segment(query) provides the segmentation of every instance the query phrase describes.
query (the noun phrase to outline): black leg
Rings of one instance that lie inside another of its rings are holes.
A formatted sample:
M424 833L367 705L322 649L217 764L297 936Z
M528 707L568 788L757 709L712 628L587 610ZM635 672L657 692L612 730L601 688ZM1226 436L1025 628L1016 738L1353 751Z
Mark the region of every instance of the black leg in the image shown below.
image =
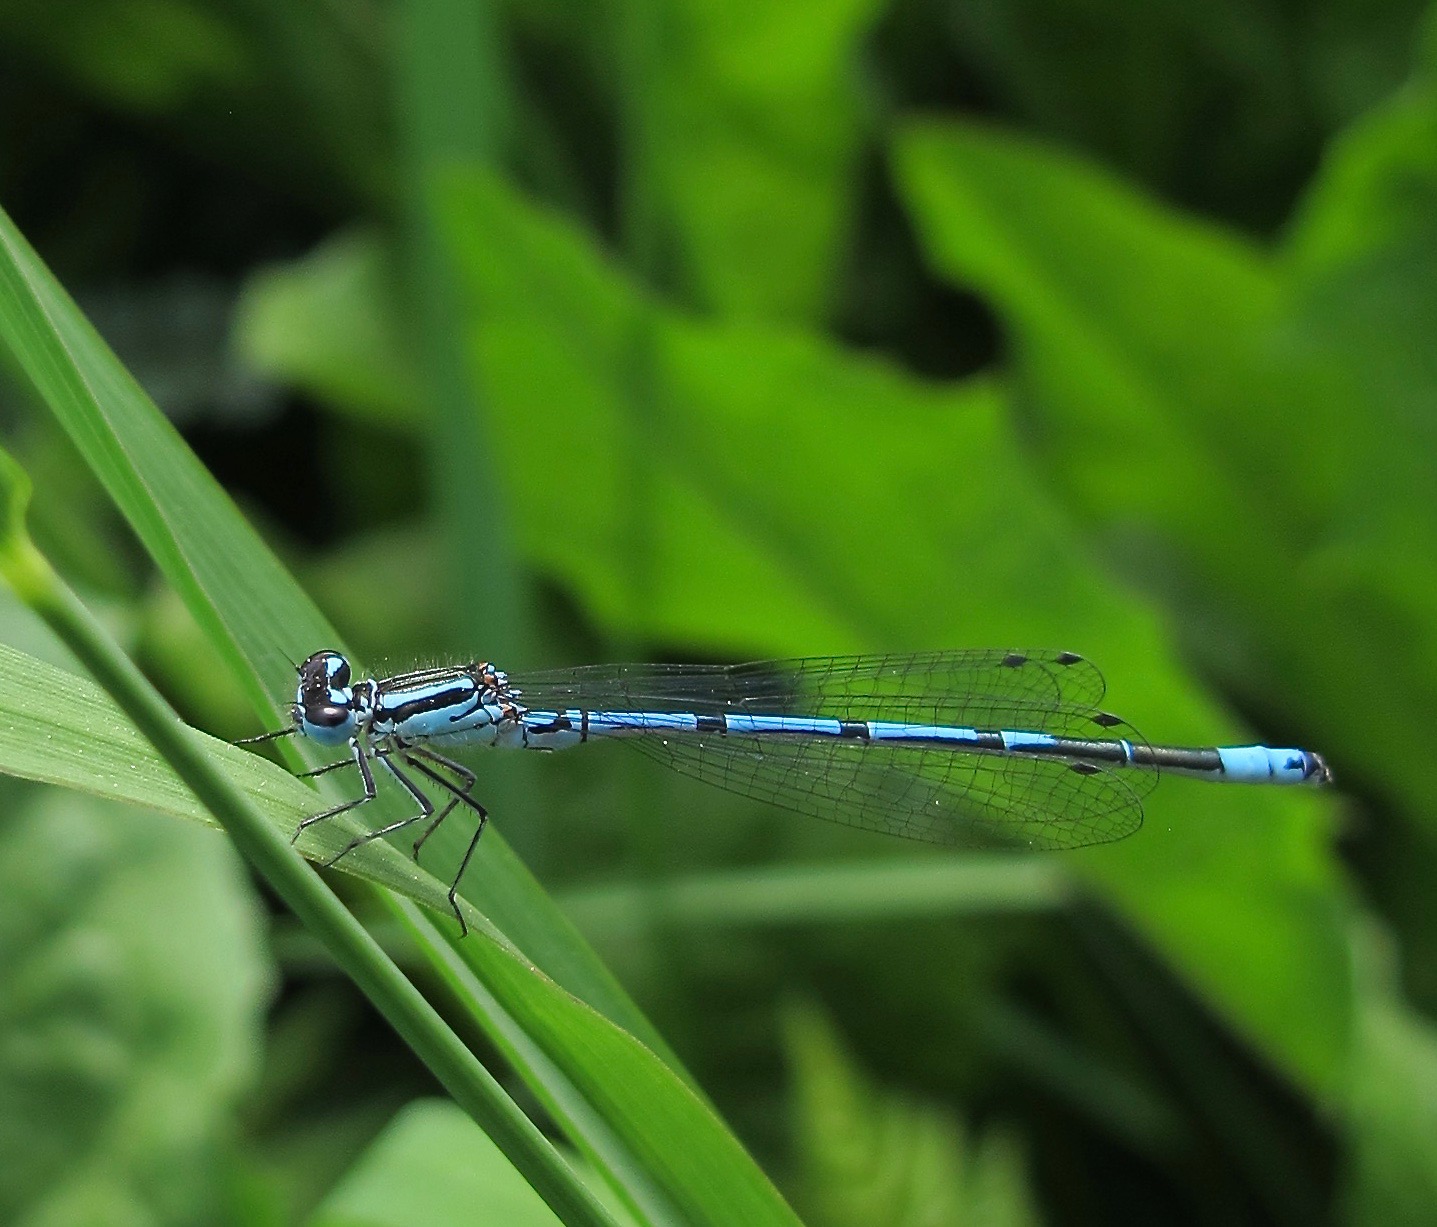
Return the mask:
M462 791L468 792L478 780L475 773L460 763L422 746L405 745L404 749L408 755L425 759L429 762L453 772L462 782Z
M422 833L413 846L412 858L417 862L423 845L461 800L472 805L472 798L469 793L477 779L475 773L462 765L425 747L401 740L396 738L382 753L398 752L405 762L451 793L453 800ZM452 772L460 781L459 786L437 776L415 760L420 758Z
M410 755L423 758L435 765L453 772L461 782L456 794L456 804L461 794L466 799L466 803L472 804L480 816L481 829L488 814L472 800L471 791L477 780L476 774L465 766L425 747L406 747ZM417 863L423 845L442 822L442 817L437 819L422 833L413 846L413 856Z
M297 774L297 778L310 778L319 776L335 770L355 765L353 758L336 761L317 768L302 772Z
M481 827L487 817L487 811L473 799L470 791L477 779L475 773L458 763L424 747L405 746L406 756L411 765L454 795L456 802L461 800L478 814ZM420 763L412 761L416 757L421 757L437 765L452 771L463 782L458 787L444 780ZM437 819L421 835L414 845L413 856L417 861L422 846L438 827L443 819Z
M416 747L405 750L405 764L450 793L452 802L422 835L415 845L415 857L423 843L441 823L455 805L461 803L472 809L478 817L478 824L446 896L461 926L461 937L467 934L467 925L457 902L457 889L487 822L488 811L467 792L474 779L473 773L427 750L423 751L423 758L436 759L445 765L452 765L461 777L468 777L467 782L461 787L446 779L431 767L414 756Z
M416 814L383 827L372 830L355 837L335 855L319 865L324 868L330 867L343 857L357 848L428 818L433 812L433 804L427 804L427 808ZM441 821L459 803L455 800L451 800L435 821ZM392 764L386 763L389 769L393 770Z
M487 821L487 813L480 809L481 817L449 888L448 897L451 906L460 920L462 930L461 937L468 932L456 899L457 889L480 839Z
M424 844L439 826L444 818L440 817L428 826L420 835L413 845L412 850L412 859L418 863L421 850ZM450 811L446 809L444 816Z
M296 734L297 729L293 726L268 732L258 735L235 740L232 744L237 745L243 745L258 744L278 739Z
M322 812L308 817L299 823L291 840L292 844L298 841L303 832L314 825L372 801L376 795L376 789L366 749L356 740L351 747L353 761L359 769L364 790L362 796L340 804Z

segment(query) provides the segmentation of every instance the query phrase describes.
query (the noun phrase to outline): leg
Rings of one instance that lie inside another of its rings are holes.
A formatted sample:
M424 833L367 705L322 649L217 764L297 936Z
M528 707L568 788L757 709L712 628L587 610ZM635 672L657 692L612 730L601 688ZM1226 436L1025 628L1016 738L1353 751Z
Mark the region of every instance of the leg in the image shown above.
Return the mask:
M368 754L364 746L357 740L351 743L352 760L359 769L364 790L362 796L306 818L299 823L291 840L292 845L309 828L317 823L332 818L373 800L376 795L376 788L368 760Z
M336 854L320 864L322 868L330 867L347 854L359 847L421 821L433 814L433 804L427 804L427 808L412 816L362 834L355 837ZM441 821L458 804L457 800L451 800L435 821Z
M475 773L462 765L425 747L396 738L376 753L382 757L397 752L405 763L417 770L451 793L453 800L423 832L413 846L413 858L417 861L423 845L460 801L474 806L470 791L477 780ZM416 760L421 758L454 774L461 781L457 786L435 774ZM348 764L346 760L319 770L323 771Z
M415 847L416 859L421 845L439 825L456 804L463 803L478 815L478 824L448 891L448 900L461 926L461 936L467 934L467 926L457 902L457 888L474 852L488 819L487 810L468 793L474 778L472 773L454 764L461 775L469 777L469 783L460 787L445 779L434 769L412 756L412 751L407 751L405 760L407 765L450 793L452 799L450 804L421 837ZM447 765L449 760L425 750L424 757L440 760Z
M409 756L418 757L452 772L462 781L462 789L466 792L473 787L477 779L476 774L463 765L426 747L415 745L405 745L404 749Z
M293 726L268 732L258 735L235 740L232 744L237 745L245 745L262 743L293 735L298 730Z
M420 805L420 811L411 816L356 836L326 861L320 862L320 868L327 869L340 858L371 842L418 822L422 822L434 813L434 803L406 776L398 772L389 757L389 750L375 750L375 754L391 775L397 779ZM451 809L458 805L458 800L451 799L434 821L436 825L448 817Z
M408 759L414 766L454 795L456 803L461 799L479 814L481 827L488 813L472 799L471 790L477 779L475 773L458 763L423 747L406 747ZM436 765L451 770L462 782L457 789L418 763L413 761L413 757L421 757ZM442 817L428 827L414 844L413 855L416 862L423 845L440 824Z
M335 770L354 765L353 758L336 761L314 769L298 773L296 778L310 778L319 776Z

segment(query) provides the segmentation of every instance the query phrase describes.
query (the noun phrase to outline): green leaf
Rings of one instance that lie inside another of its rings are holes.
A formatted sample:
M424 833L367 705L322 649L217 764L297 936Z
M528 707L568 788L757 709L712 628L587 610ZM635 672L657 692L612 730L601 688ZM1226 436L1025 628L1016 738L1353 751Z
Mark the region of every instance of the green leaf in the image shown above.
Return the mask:
M1013 1140L996 1131L975 1140L949 1111L912 1096L872 1087L853 1063L827 1019L814 1008L792 1007L786 1015L786 1037L793 1074L792 1095L798 1164L799 1200L815 1227L957 1227L967 1224L1036 1225L1039 1220L1020 1153Z
M447 1101L418 1101L402 1110L309 1219L310 1227L428 1227L442 1222L447 1227L490 1227L496 1223L521 1227L555 1227L559 1222L491 1142L467 1116Z
M1249 575L1280 552L1331 499L1331 482L1342 473L1341 455L1323 438L1293 437L1283 411L1304 377L1302 370L1285 370L1270 349L1280 287L1267 259L1240 239L1197 221L1172 216L1079 159L1006 133L956 124L914 123L905 132L896 156L899 182L937 272L989 296L1014 334L1023 386L1045 411L1041 440L1048 454L1067 460L1059 472L1084 510L1105 521L1123 520L1127 532L1150 522L1168 535L1161 543L1194 552L1196 561ZM1236 522L1252 526L1242 552L1200 539L1215 526ZM1291 459L1254 483L1251 458L1260 454ZM1065 459L1069 447L1077 448L1084 464Z
M783 4L689 0L677 4L646 1L625 6L620 43L628 72L621 97L633 145L627 236L631 256L641 267L673 249L674 276L697 305L724 315L796 321L821 319L828 311L833 276L856 209L856 180L864 126L854 63L862 39L882 9L874 0L796 0Z
M315 388L347 410L394 428L416 427L423 421L412 410L423 403L414 371L402 347L399 323L389 315L398 295L398 275L372 236L352 232L324 245L296 264L262 270L250 278L237 305L232 342L261 370L292 385Z
M1400 247L1432 227L1431 203L1437 192L1437 88L1430 68L1339 134L1326 150L1320 171L1304 194L1284 245L1284 258L1308 280L1318 279L1324 271L1340 275L1345 270L1360 269L1372 258Z
M476 359L495 406L493 447L526 511L520 543L538 567L564 580L616 635L710 645L714 654L791 653L917 645L1045 643L1075 647L1109 667L1110 702L1158 741L1210 745L1239 735L1184 675L1150 608L1115 585L1091 560L1023 457L1004 391L988 381L937 387L796 330L699 322L647 300L585 238L490 178L468 177L453 183L450 234L477 303L473 329ZM1307 1085L1331 1095L1339 1081L1350 1036L1350 1000L1341 899L1312 797L1173 782L1148 803L1148 825L1135 839L1061 858L1061 864L1140 927L1234 1024ZM629 328L636 312L649 313L654 413L641 412L628 397ZM634 601L633 566L645 576L644 600Z
M0 1143L0 1219L16 1227L85 1222L193 1223L212 1217L221 1196L220 1146L234 1128L233 1111L256 1072L272 978L252 897L230 846L213 832L72 795L49 794L14 805L14 787L0 841Z

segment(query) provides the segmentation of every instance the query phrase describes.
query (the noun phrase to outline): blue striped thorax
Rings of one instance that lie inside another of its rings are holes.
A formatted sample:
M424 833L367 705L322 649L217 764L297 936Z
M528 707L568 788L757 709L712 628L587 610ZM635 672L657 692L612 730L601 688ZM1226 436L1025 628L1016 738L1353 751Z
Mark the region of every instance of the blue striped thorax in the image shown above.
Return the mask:
M493 744L500 725L514 723L515 707L508 699L507 678L484 663L476 663L459 669L437 670L409 674L380 683L370 729L375 738L395 736L406 742L441 740L456 744Z

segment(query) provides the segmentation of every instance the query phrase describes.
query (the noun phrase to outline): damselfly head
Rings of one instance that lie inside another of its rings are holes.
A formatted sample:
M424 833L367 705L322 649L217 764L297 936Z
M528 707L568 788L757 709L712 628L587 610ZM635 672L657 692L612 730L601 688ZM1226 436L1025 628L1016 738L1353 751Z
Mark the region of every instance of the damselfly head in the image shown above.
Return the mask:
M324 650L311 655L299 668L299 679L293 713L298 732L323 744L341 744L352 738L368 705L365 696L357 695L352 685L350 664L342 654L331 650Z

